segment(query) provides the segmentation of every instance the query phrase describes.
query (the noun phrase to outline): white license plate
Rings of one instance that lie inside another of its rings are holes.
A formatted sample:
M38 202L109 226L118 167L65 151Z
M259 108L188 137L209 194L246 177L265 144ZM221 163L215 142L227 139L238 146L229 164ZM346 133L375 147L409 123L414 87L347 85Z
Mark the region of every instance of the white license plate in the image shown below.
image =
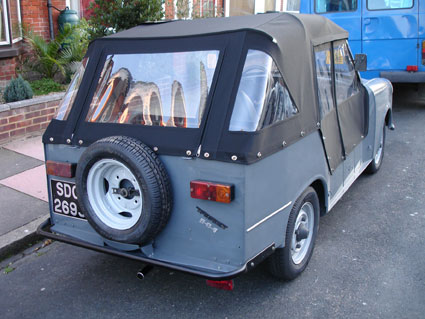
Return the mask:
M84 215L81 211L78 201L76 193L76 185L73 183L61 181L53 180L52 178L51 183L52 196L53 206L53 212L55 213L78 218L85 219Z

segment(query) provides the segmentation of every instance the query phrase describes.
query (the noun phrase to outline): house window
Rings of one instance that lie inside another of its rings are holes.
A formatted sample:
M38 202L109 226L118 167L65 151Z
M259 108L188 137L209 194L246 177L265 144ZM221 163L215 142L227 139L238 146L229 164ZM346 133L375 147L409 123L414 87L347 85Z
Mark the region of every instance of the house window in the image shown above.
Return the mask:
M281 0L226 0L225 3L225 16L232 16L247 15L267 12L268 11L279 11L281 8Z
M0 13L1 17L0 24L0 45L9 45L17 42L22 39L21 17L20 6L20 0L11 0L7 1L5 0L1 0L0 7Z

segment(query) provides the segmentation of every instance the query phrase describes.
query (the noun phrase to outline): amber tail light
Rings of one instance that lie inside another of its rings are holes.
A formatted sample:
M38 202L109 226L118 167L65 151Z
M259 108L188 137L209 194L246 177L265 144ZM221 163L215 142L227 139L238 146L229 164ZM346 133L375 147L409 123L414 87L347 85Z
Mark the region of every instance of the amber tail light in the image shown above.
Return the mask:
M234 198L234 185L228 184L223 184L204 181L200 181L196 180L190 182L190 189L191 197L193 198L207 200L225 203L230 203Z
M61 162L57 162L48 160L47 162L46 160L46 171L48 175L54 175L54 176L70 178L74 177L75 175L76 164L72 163Z

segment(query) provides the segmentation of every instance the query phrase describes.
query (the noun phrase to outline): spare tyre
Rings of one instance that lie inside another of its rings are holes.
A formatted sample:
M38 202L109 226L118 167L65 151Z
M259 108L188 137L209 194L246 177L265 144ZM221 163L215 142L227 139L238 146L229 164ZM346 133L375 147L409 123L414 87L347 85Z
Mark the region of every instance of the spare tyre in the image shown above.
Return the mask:
M162 163L158 157L148 146L133 138L122 136L113 136L96 141L83 152L78 163L76 173L76 188L81 208L89 223L99 234L105 238L119 242L143 245L151 242L167 223L172 209L172 194L168 175Z

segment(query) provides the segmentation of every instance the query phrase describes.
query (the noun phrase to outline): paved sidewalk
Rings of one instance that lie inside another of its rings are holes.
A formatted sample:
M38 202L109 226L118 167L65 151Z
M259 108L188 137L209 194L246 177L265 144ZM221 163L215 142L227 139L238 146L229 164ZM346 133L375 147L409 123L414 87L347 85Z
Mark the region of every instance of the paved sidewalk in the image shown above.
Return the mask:
M23 247L32 241L37 238L35 232L39 224L48 218L49 213L48 204L47 185L44 164L44 154L43 145L41 141L41 136L38 136L19 140L0 146L0 259Z

